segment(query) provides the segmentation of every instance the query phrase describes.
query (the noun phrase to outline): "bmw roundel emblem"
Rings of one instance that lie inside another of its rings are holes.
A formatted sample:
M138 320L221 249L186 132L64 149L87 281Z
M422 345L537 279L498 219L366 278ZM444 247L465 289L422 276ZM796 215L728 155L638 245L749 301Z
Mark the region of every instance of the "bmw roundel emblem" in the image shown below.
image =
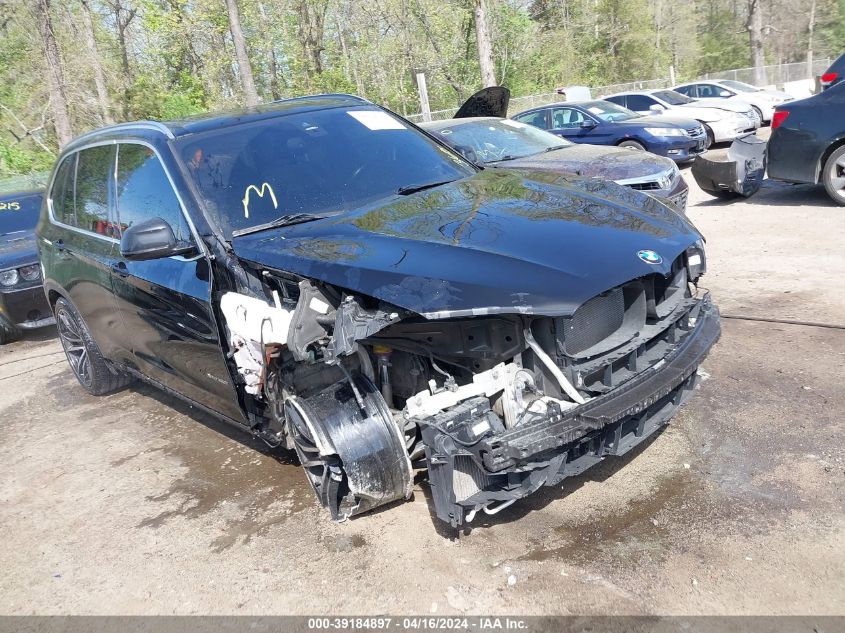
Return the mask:
M641 250L637 252L637 256L644 262L648 264L659 264L663 262L663 258L659 254L652 250Z

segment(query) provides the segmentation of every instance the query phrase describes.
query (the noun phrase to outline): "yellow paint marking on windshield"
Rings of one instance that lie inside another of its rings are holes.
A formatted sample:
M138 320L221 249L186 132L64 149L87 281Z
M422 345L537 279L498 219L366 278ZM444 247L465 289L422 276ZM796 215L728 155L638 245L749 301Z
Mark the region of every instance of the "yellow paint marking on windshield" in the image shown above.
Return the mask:
M11 202L0 202L0 210L13 210L15 211L20 210L20 203L16 201Z
M278 208L277 200L273 189L269 183L264 182L260 187L254 185L250 185L246 188L245 195L242 201L244 210L245 217L249 219L249 211L250 195L253 190L259 197L264 198L265 193L269 193L271 199L273 203L274 209Z

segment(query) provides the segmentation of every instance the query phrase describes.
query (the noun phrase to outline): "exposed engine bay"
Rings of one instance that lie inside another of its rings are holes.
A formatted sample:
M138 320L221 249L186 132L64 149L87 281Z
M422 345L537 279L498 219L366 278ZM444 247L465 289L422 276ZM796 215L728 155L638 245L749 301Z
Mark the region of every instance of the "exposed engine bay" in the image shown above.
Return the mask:
M579 473L608 455L621 455L663 426L694 388L697 364L719 336L718 311L696 284L705 268L703 247L693 246L676 259L668 275L652 274L615 287L585 302L571 314L554 316L525 313L432 319L335 286L272 270L247 270L265 296L228 292L220 297L220 312L227 331L229 359L254 432L272 445L295 449L319 500L337 521L411 495L414 468L427 468L438 517L456 527L472 521L478 512L493 514L542 487Z

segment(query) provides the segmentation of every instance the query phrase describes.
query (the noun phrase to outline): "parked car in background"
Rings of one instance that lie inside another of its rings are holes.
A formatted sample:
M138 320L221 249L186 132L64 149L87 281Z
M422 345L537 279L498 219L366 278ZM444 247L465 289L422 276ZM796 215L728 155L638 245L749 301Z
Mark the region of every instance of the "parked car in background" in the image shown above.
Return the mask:
M318 499L337 521L411 495L415 468L426 468L436 516L454 527L470 522L479 512L494 513L545 486L553 486L609 456L624 454L661 429L695 390L698 366L720 335L718 308L697 284L707 269L703 238L689 220L653 198L609 181L503 169L482 169L400 117L356 96L322 95L280 101L255 109L170 123L139 122L108 127L77 138L64 147L51 178L37 234L46 291L59 321L59 337L78 382L91 394L104 394L138 376L275 446L294 448Z
M621 93L609 96L605 99L639 113L678 116L693 118L703 124L708 138L708 146L714 142L722 142L731 141L744 134L754 132L762 123L757 117L755 111L749 106L738 106L734 104L703 105L686 96L671 90L650 90Z
M19 337L21 329L34 329L50 325L55 322L45 298L42 285L42 271L39 263L34 234L39 218L43 196L43 190L33 190L0 194L0 345Z
M613 103L600 100L567 102L532 109L516 114L513 119L533 126L575 143L616 146L645 150L681 163L693 160L707 148L707 135L704 127L692 117L686 118L663 116L644 116Z
M768 144L768 174L770 178L797 183L823 184L829 196L839 205L845 205L845 83L841 82L812 97L779 105L776 109L772 123L773 132Z
M649 194L671 204L680 212L685 212L689 188L672 160L645 152L635 152L625 148L578 145L519 121L492 117L471 117L424 123L420 126L434 134L473 162L494 168L522 169L612 180L617 183Z
M837 58L825 72L821 76L821 85L823 91L841 82L845 79L845 52L839 57Z
M674 91L704 103L717 103L721 101L740 102L750 104L754 109L760 119L764 123L770 122L776 105L787 102L793 99L788 93L760 88L742 82L731 80L708 80L687 83L674 87Z

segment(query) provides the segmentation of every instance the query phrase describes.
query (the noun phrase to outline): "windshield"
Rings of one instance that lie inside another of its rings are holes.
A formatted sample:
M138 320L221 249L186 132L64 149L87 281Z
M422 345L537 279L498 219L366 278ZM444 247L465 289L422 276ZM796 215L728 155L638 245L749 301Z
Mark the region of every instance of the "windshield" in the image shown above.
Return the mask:
M478 162L486 163L531 155L570 145L570 143L554 135L523 123L507 119L487 119L476 121L469 120L457 122L452 126L439 129L433 132L465 156L471 157L473 153Z
M652 93L652 96L665 102L671 105L680 105L692 103L694 102L694 100L686 96L672 90L665 90Z
M24 231L33 231L38 223L42 199L42 194L25 193L20 195L5 195L0 198L0 235Z
M759 91L760 89L756 87L742 82L730 80L724 80L720 83L728 88L741 92L750 93Z
M281 115L275 118L190 135L176 141L177 151L209 213L215 216L228 239L236 229L242 231L293 214L326 215L354 209L397 194L400 189L456 180L475 174L475 169L462 159L396 117L374 106L356 106L351 108L335 108Z
M595 116L605 121L612 122L623 121L641 117L640 115L626 108L604 100L600 100L578 104L583 108Z

